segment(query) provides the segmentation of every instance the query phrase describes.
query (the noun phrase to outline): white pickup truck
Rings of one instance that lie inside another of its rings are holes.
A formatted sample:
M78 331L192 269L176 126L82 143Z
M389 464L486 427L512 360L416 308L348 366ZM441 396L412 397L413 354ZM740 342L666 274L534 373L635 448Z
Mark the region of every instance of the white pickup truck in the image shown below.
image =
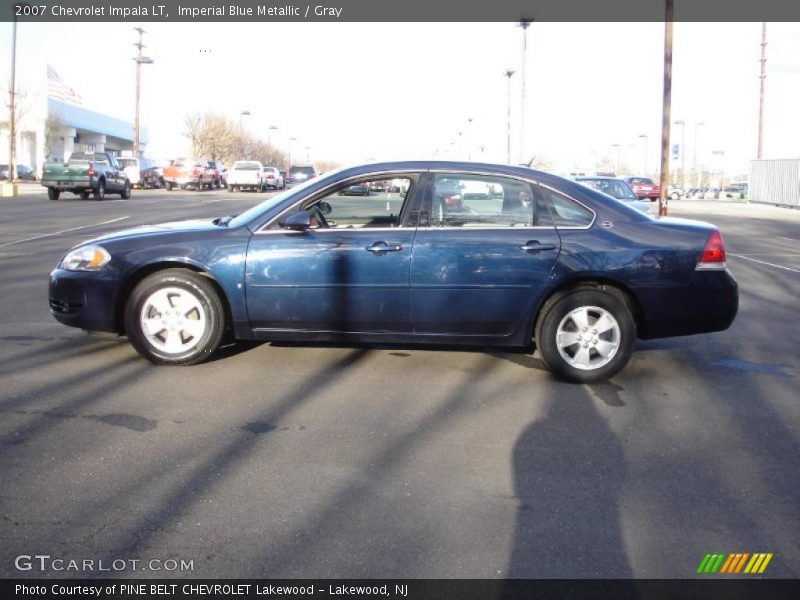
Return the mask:
M265 187L262 176L263 167L262 163L255 161L237 161L228 169L227 176L227 188L229 192L241 189L250 189L254 191L264 191Z

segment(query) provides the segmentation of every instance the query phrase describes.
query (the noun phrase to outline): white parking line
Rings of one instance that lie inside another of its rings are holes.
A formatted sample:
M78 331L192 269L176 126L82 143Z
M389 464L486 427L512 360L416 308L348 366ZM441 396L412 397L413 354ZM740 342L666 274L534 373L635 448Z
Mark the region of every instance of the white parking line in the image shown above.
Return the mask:
M129 216L124 216L118 218L94 224L81 226L77 227L54 232L8 242L0 245L1 248L25 242L58 235L70 232L112 223L120 221L129 218Z
M728 255L765 265L789 271L791 272L800 273L800 269L796 269L764 261L755 259L747 256L734 254L728 254Z

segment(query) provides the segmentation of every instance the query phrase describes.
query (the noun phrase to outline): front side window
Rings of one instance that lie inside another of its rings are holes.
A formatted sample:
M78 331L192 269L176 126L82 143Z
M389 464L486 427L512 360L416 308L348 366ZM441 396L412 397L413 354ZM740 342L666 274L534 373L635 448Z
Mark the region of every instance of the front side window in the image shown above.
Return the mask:
M331 228L342 229L399 227L402 223L403 209L412 187L412 177L389 179L367 179L352 181L321 197L316 198L301 207L312 213L312 228L320 229Z
M537 224L535 206L531 185L526 182L502 177L459 174L438 173L434 175L429 222L430 227L529 227Z

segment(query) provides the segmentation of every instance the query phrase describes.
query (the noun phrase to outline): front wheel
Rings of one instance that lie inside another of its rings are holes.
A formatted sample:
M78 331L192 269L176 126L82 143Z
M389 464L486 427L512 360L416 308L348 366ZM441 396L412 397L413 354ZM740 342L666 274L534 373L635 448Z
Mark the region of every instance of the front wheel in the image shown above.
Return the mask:
M626 365L632 353L636 334L636 326L630 311L620 292L597 289L581 288L563 295L555 296L545 303L536 325L535 338L543 361L550 371L560 378L574 383L591 383L605 380L615 375Z
M225 314L221 300L212 283L200 274L184 269L167 269L152 274L141 281L134 289L127 303L125 311L125 330L131 343L138 352L153 363L180 365L196 364L206 360L221 342L225 327Z
M48 198L51 200L58 200L60 196L60 190L57 189L53 187L49 187L47 188L48 194Z
M129 199L131 196L131 187L130 183L126 182L124 187L123 190L120 195L122 199Z

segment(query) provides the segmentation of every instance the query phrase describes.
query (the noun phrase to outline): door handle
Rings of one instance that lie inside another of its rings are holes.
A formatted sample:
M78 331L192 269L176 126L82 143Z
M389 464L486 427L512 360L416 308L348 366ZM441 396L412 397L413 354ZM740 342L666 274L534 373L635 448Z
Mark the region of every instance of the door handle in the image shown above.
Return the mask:
M553 250L556 248L555 245L549 244L543 244L536 240L531 240L520 246L520 249L527 252L536 252L549 250Z
M366 250L377 254L382 254L388 252L395 252L400 251L404 248L401 244L394 242L389 242L382 241L378 242L375 242L372 246L366 247Z

